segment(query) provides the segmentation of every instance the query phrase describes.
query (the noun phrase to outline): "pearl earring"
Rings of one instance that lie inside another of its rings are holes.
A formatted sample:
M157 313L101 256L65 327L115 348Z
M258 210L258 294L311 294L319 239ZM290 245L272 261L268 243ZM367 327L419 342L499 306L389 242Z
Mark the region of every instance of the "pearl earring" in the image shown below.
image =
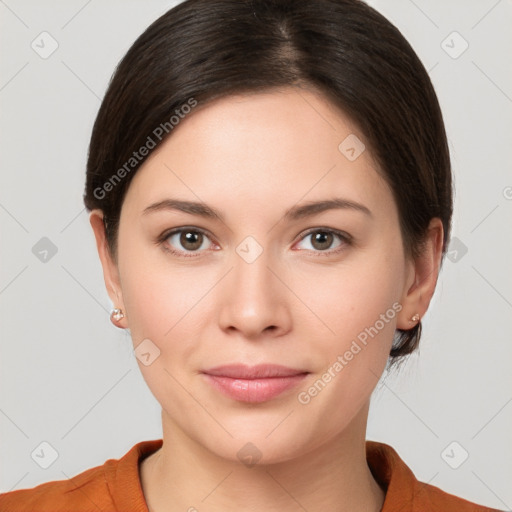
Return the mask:
M114 309L113 309L110 315L111 321L114 323L119 322L125 316L122 310L123 309L116 308Z

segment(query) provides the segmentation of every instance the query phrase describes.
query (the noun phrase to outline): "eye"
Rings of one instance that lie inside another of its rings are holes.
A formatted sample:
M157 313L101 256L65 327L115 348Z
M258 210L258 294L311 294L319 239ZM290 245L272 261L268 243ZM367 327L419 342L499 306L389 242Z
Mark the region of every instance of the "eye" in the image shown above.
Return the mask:
M194 253L198 253L208 248L208 242L212 243L207 234L202 230L198 228L179 228L166 233L161 238L161 242L164 249L172 253L182 256L195 256Z
M190 227L182 227L166 232L160 237L159 242L165 251L169 252L178 256L189 257L199 256L204 251L212 247L217 247L211 240L208 234L200 228ZM345 249L352 241L352 237L346 233L337 230L322 228L314 228L301 237L299 244L310 239L307 247L298 247L302 250L304 249L322 255L331 255Z
M302 237L300 242L304 242L310 238L310 240L306 247L302 247L302 249L310 250L321 253L332 254L344 249L348 245L350 245L352 238L347 234L336 230L320 228L316 228L309 231ZM337 240L337 244L333 246L333 245Z

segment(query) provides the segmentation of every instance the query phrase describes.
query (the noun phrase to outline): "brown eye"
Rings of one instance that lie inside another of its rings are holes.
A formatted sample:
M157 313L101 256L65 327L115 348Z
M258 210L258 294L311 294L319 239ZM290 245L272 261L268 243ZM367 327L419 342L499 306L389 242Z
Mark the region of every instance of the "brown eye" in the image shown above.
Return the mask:
M333 242L334 238L332 233L320 231L311 234L312 236L311 243L313 247L319 250L324 250L329 249Z
M304 247L298 247L301 249L305 249L314 253L322 253L331 254L343 249L351 243L352 238L347 234L329 229L318 229L314 230L311 230L304 235L300 240L300 244L304 244L309 238L309 243Z
M202 249L207 249L209 240L208 235L197 229L184 228L180 229L177 229L165 235L163 242L168 246L168 250L177 254L183 254L196 252L197 253L202 252Z
M200 248L202 244L203 238L202 233L195 232L191 231L182 231L179 239L180 243L185 249L194 251Z

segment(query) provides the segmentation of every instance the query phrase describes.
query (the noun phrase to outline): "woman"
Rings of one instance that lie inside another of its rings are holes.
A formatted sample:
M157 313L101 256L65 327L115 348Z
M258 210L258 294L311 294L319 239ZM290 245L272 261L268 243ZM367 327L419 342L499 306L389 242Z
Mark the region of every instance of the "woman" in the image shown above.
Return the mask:
M436 510L491 511L419 482L391 446L365 440L370 395L389 361L395 364L418 347L422 319L432 298L450 234L452 199L450 162L442 116L431 82L418 58L396 28L370 7L356 0L186 0L153 23L132 46L117 68L97 117L90 144L85 197L109 295L115 305L110 319L120 328L129 329L142 375L162 408L163 439L138 443L121 460L112 460L67 480L0 495L0 510L118 510L122 511L235 510L318 510L363 511Z

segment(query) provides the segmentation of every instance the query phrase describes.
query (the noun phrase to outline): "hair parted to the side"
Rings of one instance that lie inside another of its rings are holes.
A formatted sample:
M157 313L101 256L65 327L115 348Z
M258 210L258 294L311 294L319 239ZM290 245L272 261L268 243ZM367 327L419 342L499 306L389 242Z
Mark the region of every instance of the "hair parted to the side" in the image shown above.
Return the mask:
M103 211L107 238L112 256L117 259L117 234L122 203L131 180L153 149L172 134L171 116L182 117L187 105L204 105L214 99L240 93L260 92L287 86L307 87L318 91L339 108L358 126L381 173L391 188L397 205L405 253L412 258L420 253L430 219L440 217L444 226L443 258L450 238L452 209L452 181L449 152L441 111L428 73L409 44L397 29L379 13L360 0L187 0L170 10L150 25L131 47L119 64L111 80L95 121L89 148L84 202L88 210L99 208ZM417 323L411 330L397 330L390 356L393 363L416 349L421 335L421 323ZM137 154L137 161L132 155L143 147L152 149Z

